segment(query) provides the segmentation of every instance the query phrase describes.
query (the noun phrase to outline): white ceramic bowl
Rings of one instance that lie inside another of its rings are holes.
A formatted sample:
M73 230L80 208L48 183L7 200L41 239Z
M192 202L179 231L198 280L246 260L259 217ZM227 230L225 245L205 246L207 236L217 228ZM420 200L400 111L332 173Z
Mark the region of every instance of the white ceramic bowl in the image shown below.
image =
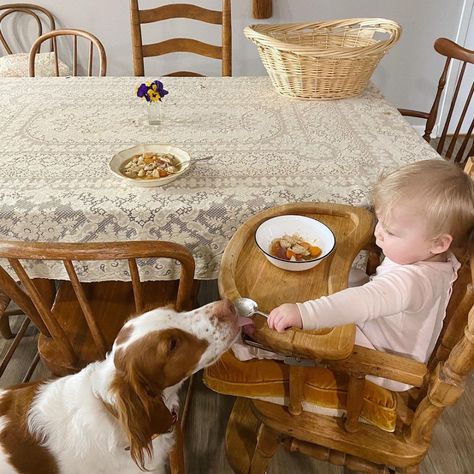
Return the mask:
M298 215L283 215L271 218L261 223L255 233L255 240L258 247L272 264L282 269L292 271L302 271L307 270L316 266L334 250L336 242L334 234L329 227L315 219ZM273 240L281 237L286 234L289 235L297 234L310 244L319 246L322 251L320 256L311 260L297 261L290 261L270 255L270 245Z
M155 187L167 184L175 180L184 174L188 170L191 163L191 158L187 152L179 148L170 145L158 144L141 144L122 151L113 156L109 163L110 170L117 176L133 185L143 187ZM154 179L149 179L131 178L123 174L120 170L124 162L136 154L141 154L145 152L162 153L170 153L177 157L180 162L184 163L178 173L169 175L170 176Z

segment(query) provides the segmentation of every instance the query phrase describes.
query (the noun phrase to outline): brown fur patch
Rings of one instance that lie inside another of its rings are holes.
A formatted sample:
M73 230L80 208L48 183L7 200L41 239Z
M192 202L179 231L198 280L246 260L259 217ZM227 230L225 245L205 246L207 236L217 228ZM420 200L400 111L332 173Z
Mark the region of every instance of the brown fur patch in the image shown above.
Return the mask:
M119 345L124 343L130 338L133 331L133 325L130 325L130 326L122 328L119 333L115 341L115 345Z
M0 399L0 416L5 416L8 421L2 432L0 432L0 444L8 455L10 464L21 473L26 474L55 474L59 473L59 468L53 455L49 452L47 448L41 446L38 440L30 434L27 428L27 416L33 400L41 383L25 384L25 387L18 386L4 393Z
M179 329L173 328L164 330L151 332L127 347L117 350L114 357L114 361L117 371L110 390L115 393L117 402L114 408L122 426L129 439L132 457L139 467L144 467L145 452L151 453L151 445L154 435L168 432L175 420L163 402L162 397L162 389L175 385L193 373L203 353L209 345L207 341Z

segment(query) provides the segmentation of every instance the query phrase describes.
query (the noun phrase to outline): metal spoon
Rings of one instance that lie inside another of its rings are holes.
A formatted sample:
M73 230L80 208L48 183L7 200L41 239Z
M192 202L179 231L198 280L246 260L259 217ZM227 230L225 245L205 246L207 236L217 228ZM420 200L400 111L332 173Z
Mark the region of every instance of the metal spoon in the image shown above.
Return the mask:
M212 156L207 156L199 158L192 158L192 159L181 162L180 165L187 164L189 163L192 164L199 161L205 161L210 159L214 157L211 155Z
M268 318L268 314L260 311L259 312L257 303L253 300L249 298L241 297L234 300L234 306L238 314L243 317L251 317L257 314Z

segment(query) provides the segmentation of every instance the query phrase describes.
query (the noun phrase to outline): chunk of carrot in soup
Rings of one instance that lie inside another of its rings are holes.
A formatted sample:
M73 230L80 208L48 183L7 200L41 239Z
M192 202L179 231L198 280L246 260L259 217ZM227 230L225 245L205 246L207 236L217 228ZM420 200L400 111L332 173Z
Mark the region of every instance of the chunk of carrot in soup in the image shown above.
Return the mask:
M321 254L322 250L317 246L311 246L310 245L309 250L311 257L317 257Z

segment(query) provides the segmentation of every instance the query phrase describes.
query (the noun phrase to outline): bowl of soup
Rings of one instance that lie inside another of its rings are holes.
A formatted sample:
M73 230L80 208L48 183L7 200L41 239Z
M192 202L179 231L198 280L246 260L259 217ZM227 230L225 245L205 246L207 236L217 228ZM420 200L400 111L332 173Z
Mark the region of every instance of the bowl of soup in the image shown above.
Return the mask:
M141 144L119 152L113 156L109 163L109 167L113 174L133 185L144 187L151 187L162 186L171 182L182 176L189 168L191 161L189 154L185 151L175 146L162 144Z
M281 215L266 220L259 225L255 232L255 241L257 246L265 256L269 262L281 269L292 271L304 271L314 267L331 254L335 247L336 241L334 234L328 226L314 218L298 215Z

